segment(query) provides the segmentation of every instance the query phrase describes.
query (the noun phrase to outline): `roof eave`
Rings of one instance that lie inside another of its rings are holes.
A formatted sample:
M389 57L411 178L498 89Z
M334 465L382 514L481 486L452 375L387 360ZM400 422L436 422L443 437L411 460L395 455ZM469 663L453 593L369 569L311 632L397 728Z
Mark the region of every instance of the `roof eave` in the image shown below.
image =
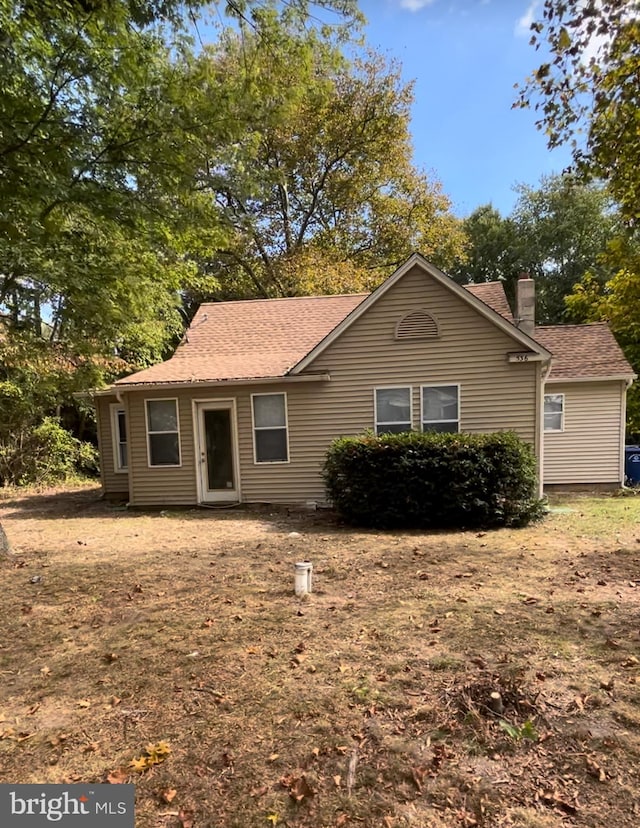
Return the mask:
M240 385L257 385L281 383L330 381L331 375L327 372L312 374L307 374L300 376L281 375L268 377L240 378L231 379L186 381L147 382L115 384L106 389L94 392L92 396L108 396L129 391L150 390L160 390L226 387Z
M546 384L550 383L571 382L625 381L632 382L638 377L635 373L630 372L628 373L621 373L605 375L581 376L562 376L550 377L545 380Z

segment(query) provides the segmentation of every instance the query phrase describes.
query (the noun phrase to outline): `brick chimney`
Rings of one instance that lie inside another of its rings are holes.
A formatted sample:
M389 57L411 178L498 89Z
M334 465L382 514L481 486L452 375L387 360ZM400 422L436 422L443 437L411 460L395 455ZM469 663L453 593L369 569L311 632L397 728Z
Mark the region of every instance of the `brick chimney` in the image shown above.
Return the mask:
M535 283L528 273L521 273L516 284L516 308L515 321L518 328L524 333L533 337L535 322Z

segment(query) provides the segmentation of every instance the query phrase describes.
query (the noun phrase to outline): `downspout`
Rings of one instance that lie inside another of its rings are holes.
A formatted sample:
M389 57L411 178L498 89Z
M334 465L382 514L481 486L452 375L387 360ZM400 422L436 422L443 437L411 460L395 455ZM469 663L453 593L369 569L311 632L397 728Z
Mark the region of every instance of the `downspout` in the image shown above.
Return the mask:
M623 489L625 487L626 443L626 412L627 392L633 383L633 378L622 382L621 407L620 440L620 468L619 472L620 478L620 484Z
M538 496L543 498L544 490L544 402L545 384L551 370L551 359L545 363L539 363L538 373L537 394L536 404L537 416L536 452L538 459Z

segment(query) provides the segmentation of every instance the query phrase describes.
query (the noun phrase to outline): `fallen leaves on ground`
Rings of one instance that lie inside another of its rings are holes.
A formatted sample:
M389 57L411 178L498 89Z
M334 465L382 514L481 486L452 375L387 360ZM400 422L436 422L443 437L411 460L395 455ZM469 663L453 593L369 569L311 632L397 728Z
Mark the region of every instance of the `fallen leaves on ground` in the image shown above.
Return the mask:
M282 786L288 790L289 795L294 801L299 802L306 798L312 797L315 793L309 784L304 774L297 776L293 774L287 774L281 778L280 782Z
M106 777L106 781L110 784L125 784L129 776L128 772L125 768L121 767L108 773Z
M142 773L152 767L165 761L168 756L171 752L170 746L164 740L154 744L148 744L143 753L139 757L132 759L129 765L130 770L136 773Z
M170 804L173 800L177 794L177 790L174 788L165 788L160 791L159 796L160 800L165 803Z

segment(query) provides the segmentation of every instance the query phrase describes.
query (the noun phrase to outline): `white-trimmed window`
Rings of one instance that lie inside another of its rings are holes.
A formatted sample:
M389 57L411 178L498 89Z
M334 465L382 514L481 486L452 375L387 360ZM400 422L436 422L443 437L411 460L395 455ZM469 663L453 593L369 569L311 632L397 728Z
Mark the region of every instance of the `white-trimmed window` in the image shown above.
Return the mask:
M564 394L544 394L544 432L560 432L564 431Z
M181 466L178 410L177 399L163 399L145 400L146 410L148 461L150 467Z
M286 393L272 393L270 394L251 394L252 406L254 445L254 463L285 463L289 461L287 410Z
M401 387L392 387L376 388L374 394L375 416L375 424L376 434L406 432L412 429L411 387Z
M458 432L460 428L460 411L459 400L460 388L458 384L451 384L447 385L435 385L421 386L421 425L423 431L442 432Z
M128 472L127 435L127 429L126 416L124 407L119 404L111 404L110 409L112 441L113 439L114 468L116 472L123 473Z

